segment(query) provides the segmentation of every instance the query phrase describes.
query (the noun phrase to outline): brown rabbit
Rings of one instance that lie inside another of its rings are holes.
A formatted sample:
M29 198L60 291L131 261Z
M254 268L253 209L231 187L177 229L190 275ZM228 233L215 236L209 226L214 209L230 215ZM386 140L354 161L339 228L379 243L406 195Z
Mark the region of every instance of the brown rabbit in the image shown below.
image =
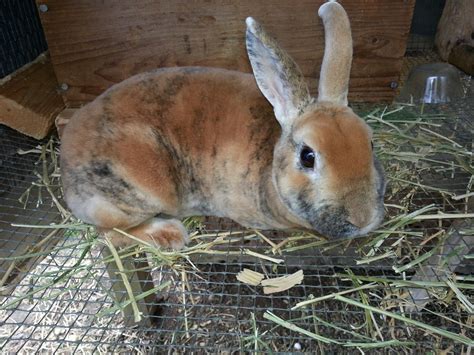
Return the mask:
M319 13L323 20L326 33L325 53L321 71L318 99L312 98L299 68L254 19L247 18L247 49L255 76L225 69L191 67L162 69L137 75L114 86L75 114L64 130L61 151L61 168L66 201L75 216L109 234L116 245L129 244L134 241L111 230L119 228L147 242L165 247L180 248L186 243L187 233L179 219L190 215L212 215L230 218L247 227L263 229L312 229L330 237L349 237L364 234L376 228L383 218L383 198L385 186L382 168L375 158L371 145L371 129L347 105L348 82L352 57L352 42L348 18L342 6L335 2L328 2L321 6Z

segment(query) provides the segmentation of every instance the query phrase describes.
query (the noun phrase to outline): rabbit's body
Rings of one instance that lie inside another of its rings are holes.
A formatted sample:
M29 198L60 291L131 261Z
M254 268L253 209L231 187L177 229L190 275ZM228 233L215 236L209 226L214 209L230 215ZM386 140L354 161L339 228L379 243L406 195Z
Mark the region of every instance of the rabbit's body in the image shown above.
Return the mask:
M349 25L344 10L336 2L321 6L322 18L339 33L345 59L329 60L325 54L322 71L335 73L321 75L319 101L310 97L305 81L296 65L252 19L247 20L247 46L255 76L230 70L195 67L161 69L150 73L140 74L114 86L75 114L64 130L61 151L61 166L66 200L74 215L110 234L116 245L130 242L113 228L121 229L145 241L178 248L185 242L187 233L178 218L194 215L212 215L230 218L247 227L266 229L314 229L333 238L363 234L375 228L382 220L384 185L383 173L372 152L370 128L347 107L347 85L352 51ZM326 42L326 52L335 51Z
M257 228L276 229L301 226L296 218L287 214L284 207L277 202L271 176L274 147L281 131L270 105L261 94L252 75L223 69L203 68L170 68L135 76L111 88L93 102L78 111L66 127L62 140L63 183L68 204L80 219L103 228L128 228L162 213L180 218L195 215L212 215L229 217L246 226Z

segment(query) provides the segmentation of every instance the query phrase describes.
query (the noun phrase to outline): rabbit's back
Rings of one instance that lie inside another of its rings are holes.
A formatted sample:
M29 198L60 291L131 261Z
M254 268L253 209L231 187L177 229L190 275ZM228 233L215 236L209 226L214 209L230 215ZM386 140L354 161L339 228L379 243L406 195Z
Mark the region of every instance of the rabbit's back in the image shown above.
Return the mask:
M251 75L222 69L200 68L172 68L138 75L112 87L97 99L77 112L64 131L61 159L66 200L75 214L87 222L106 227L117 225L117 220L105 221L108 216L98 218L90 204L83 203L87 199L106 199L108 208L117 208L126 214L136 216L137 221L150 217L159 212L175 216L202 214L232 215L235 210L239 211L238 220L245 224L247 218L254 221L259 206L265 203L258 197L264 194L261 175L270 173L274 145L280 134L280 129L273 117L273 110L260 93ZM255 202L255 209L248 205L249 198ZM227 209L232 204L232 211Z

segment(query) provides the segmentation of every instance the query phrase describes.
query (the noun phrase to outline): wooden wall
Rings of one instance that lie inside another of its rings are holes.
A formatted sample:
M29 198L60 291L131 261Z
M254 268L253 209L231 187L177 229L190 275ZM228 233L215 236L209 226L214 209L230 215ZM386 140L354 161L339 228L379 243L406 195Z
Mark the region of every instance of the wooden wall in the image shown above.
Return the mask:
M47 136L53 126L55 118L64 108L64 103L58 91L58 85L52 64L49 57L43 54L34 61L24 66L13 73L0 80L0 123L8 126L22 133L37 139L41 139Z
M323 0L270 0L266 1L246 0L72 0L37 0L38 4L47 5L47 11L40 13L47 39L52 60L59 83L68 85L63 94L67 106L75 107L91 100L110 86L134 74L159 67L195 65L224 67L244 71L251 71L244 45L245 25L244 21L247 16L252 16L262 23L267 29L293 57L300 66L314 91L317 83L324 46L324 31L316 11ZM354 101L390 101L396 93L392 84L398 82L415 0L339 0L348 12L353 29L354 47L354 57L349 97Z

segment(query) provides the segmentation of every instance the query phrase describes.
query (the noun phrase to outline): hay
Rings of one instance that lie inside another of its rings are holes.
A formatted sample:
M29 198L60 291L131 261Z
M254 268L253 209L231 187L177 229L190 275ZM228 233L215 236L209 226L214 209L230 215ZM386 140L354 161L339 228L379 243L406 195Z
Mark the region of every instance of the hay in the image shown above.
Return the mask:
M237 274L236 279L241 282L253 286L263 286L263 293L266 294L278 293L289 289L293 287L302 283L304 277L303 270L299 270L292 274L274 278L265 278L264 274L245 268Z
M322 351L329 344L360 349L381 348L409 348L415 345L399 332L388 331L385 322L394 330L396 324L403 324L407 333L420 331L438 341L443 338L468 347L474 345L468 334L472 334L472 316L465 323L436 313L432 317L440 317L458 326L466 334L455 334L413 319L403 310L411 305L406 288L424 289L437 302L449 298L457 310L472 313L472 303L464 291L474 289L472 279L458 278L454 275L444 280L409 281L406 277L407 272L419 269L436 254L446 261L450 255L443 255L443 246L450 241L449 224L455 219L472 219L474 215L468 210L467 203L472 194L473 154L471 148L458 143L455 137L444 136L441 131L444 119L442 115L417 113L410 107L399 106L395 108L377 108L364 115L366 120L374 129L375 150L385 166L390 187L386 199L387 219L380 228L369 237L351 240L329 241L319 235L308 233L296 233L277 243L260 231L244 230L220 233L207 233L202 218L188 218L183 222L191 230L190 245L179 251L161 250L122 231L116 230L137 242L136 246L118 250L105 241L113 256L100 259L97 252L104 247L104 241L97 238L90 226L73 219L61 203L61 196L53 196L51 184L59 184L59 172L54 141L23 154L40 154L38 180L22 195L23 200L36 197L39 204L44 193L52 195L55 206L64 218L62 224L47 226L29 226L56 230L67 229L73 236L51 250L41 250L42 244L25 255L14 257L15 263L41 254L46 257L23 283L32 281L32 287L18 287L0 307L0 319L24 312L30 318L32 309L64 309L71 306L70 294L72 290L86 294L90 290L101 288L104 292L89 298L85 304L101 304L99 309L83 314L82 325L96 329L109 326L110 316L114 319L114 330L107 333L110 343L121 341L124 351L140 351L135 347L127 347L127 336L136 341L141 338L137 332L119 330L124 327L120 312L131 304L137 321L142 318L136 303L152 292L165 290L174 285L181 290L182 313L185 320L185 339L189 339L191 330L202 326L194 324L189 312L199 299L192 299L188 272L198 276L200 271L192 262L195 257L201 255L244 255L275 271L285 260L270 255L286 255L315 248L327 252L335 249L344 250L355 247L359 254L357 265L376 265L389 261L400 278L378 277L356 275L348 268L347 273L334 275L340 280L353 283L352 288L288 305L288 309L301 312L301 318L283 319L269 311L260 316L276 325L269 331L259 332L260 323L252 312L250 335L243 338L250 349L279 350L278 345L265 339L282 327L315 340ZM102 275L105 263L113 263L117 265L127 286L127 274L133 271L124 269L119 260L145 254L152 270L171 269L177 278L163 281L146 294L136 295L127 287L127 300L120 303L114 303L108 279ZM364 323L359 327L350 324L342 327L319 318L314 310L318 303L330 299L364 313ZM431 174L451 177L465 174L470 176L462 192L454 192L448 187L437 183L436 179L422 178ZM25 319L19 319L17 327L2 327L0 336L9 351L15 351L17 344L13 335L18 332L29 333L31 326L22 325ZM73 322L56 325L78 339L89 337L94 338L94 332L86 331L82 334L75 334L71 327ZM330 329L349 336L349 340L333 339L315 330ZM46 267L62 253L72 255L63 263L52 269ZM423 226L425 222L440 229L428 236L423 229L413 230L414 225ZM77 344L76 350L87 351L97 345L92 341L84 345ZM250 248L240 249L241 243L259 243L258 251ZM296 324L301 321L310 322L314 330L308 330ZM50 350L65 345L52 337ZM31 299L35 301L28 304L26 311L19 311L19 306ZM53 322L47 317L32 322L48 324ZM472 235L472 227L459 231L467 236ZM107 345L99 345L100 350L109 351ZM371 305L374 299L378 299L378 308ZM36 340L30 340L28 345L34 348ZM53 330L51 334L61 334L62 330ZM145 349L148 345L146 338L142 337ZM459 263L465 255L459 255Z

